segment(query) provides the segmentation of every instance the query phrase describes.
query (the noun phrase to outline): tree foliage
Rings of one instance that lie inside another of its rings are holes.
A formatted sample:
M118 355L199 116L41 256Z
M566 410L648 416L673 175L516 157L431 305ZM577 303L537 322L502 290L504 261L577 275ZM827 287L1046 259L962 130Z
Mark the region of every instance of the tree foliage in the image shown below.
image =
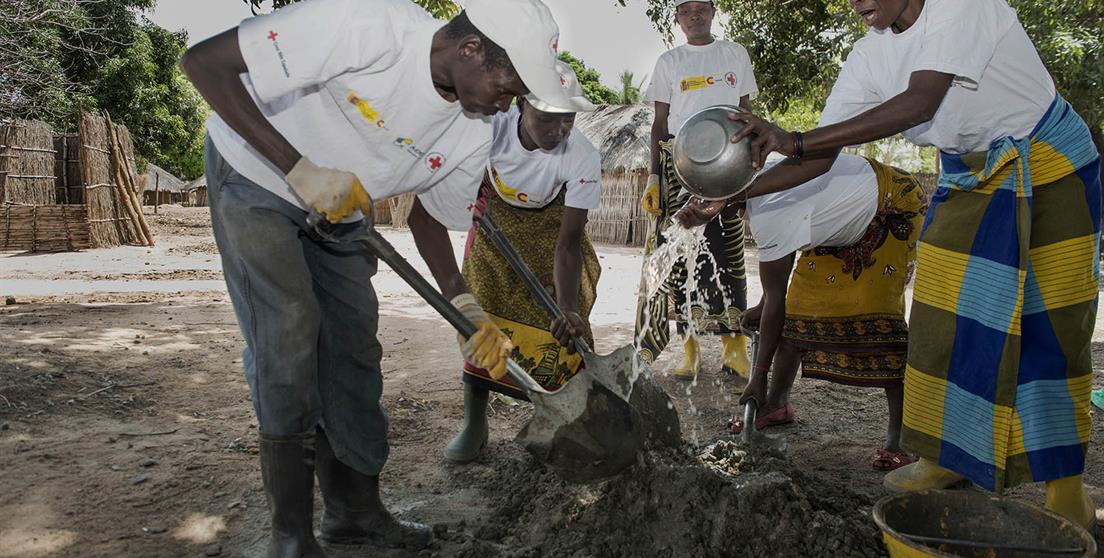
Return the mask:
M151 8L155 0L23 0L5 5L0 12L0 118L29 118L46 120L58 131L73 129L77 110L108 110L116 122L126 125L132 134L141 167L149 160L187 178L202 174L202 136L207 107L176 68L187 39L183 33L171 33L140 17L140 11Z
M460 12L460 8L456 3L451 0L412 0L417 4L427 10L430 14L439 19L450 19ZM265 4L274 9L297 2L299 0L241 0L251 6L255 14L265 9Z
M597 70L587 67L582 60L574 56L568 51L560 51L559 59L569 64L575 72L586 97L594 104L620 104L620 94L601 83L601 76Z
M788 113L791 104L821 106L851 45L865 32L865 27L853 13L847 0L810 0L778 2L735 0L715 0L718 10L729 17L724 36L745 45L752 59L761 91L757 104L761 110L775 114ZM1104 2L1097 0L1009 0L1054 78L1061 93L1097 131L1104 122ZM657 30L670 42L674 18L671 0L648 0L647 13ZM624 7L627 0L613 0Z
M639 102L643 85L646 78L636 81L633 72L626 69L619 75L620 89L617 104L624 105L632 105Z

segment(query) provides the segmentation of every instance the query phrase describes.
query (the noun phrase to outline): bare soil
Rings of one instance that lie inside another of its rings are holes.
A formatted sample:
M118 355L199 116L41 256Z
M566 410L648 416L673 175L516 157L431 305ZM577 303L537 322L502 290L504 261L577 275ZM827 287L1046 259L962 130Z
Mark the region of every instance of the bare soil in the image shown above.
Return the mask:
M125 248L64 255L0 254L0 297L25 289L27 280L47 282L31 290L49 292L49 282L78 278L94 286L110 280L138 281L137 292L58 291L37 295L15 294L13 303L0 307L0 511L0 557L257 556L263 547L268 521L256 454L256 423L241 372L242 341L226 293L194 282L221 278L205 210L167 206L150 219L159 243L156 249ZM587 486L569 486L541 467L510 440L530 416L529 405L500 399L492 402L492 441L482 458L468 466L447 465L439 454L460 423L462 412L457 352L447 325L431 314L382 269L377 286L382 301L380 338L384 347L385 403L391 418L392 457L383 475L384 499L398 515L431 523L439 536L428 550L333 549L336 557L369 556L879 556L884 552L868 510L882 494L881 475L869 465L884 436L886 415L883 393L800 379L793 394L799 422L772 430L789 438L785 457L746 454L724 441L723 427L736 405L733 380L719 375L719 342L705 342L705 369L696 386L678 382L666 374L679 354L673 346L655 367L680 411L686 444L680 451L650 452L631 470L613 481ZM601 247L605 286L596 313L595 335L601 352L631 341L631 292L640 263L632 249ZM1100 444L1091 444L1086 479L1096 502L1104 502ZM1041 486L1025 486L1013 492L1016 498L1042 503ZM1092 436L1097 441L1104 426L1096 424ZM155 286L182 285L172 293ZM404 233L388 233L398 244Z

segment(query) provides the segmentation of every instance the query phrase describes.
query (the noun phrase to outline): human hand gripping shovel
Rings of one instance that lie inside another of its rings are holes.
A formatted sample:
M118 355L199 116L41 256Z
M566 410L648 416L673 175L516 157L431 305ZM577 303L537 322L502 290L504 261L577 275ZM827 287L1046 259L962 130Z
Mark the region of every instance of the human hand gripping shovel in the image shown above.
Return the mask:
M669 396L659 385L648 366L640 359L635 347L631 344L620 347L608 355L599 355L592 350L583 338L577 336L572 339L578 352L583 358L584 366L567 384L595 382L629 403L634 412L639 413L643 421L643 433L646 438L663 445L674 447L681 443L681 433L678 415ZM554 318L561 319L565 314L494 222L489 212L485 211L477 218L480 228L522 280L538 303Z
M588 375L580 375L554 393L546 390L510 359L507 363L507 372L526 392L534 406L534 416L515 438L517 442L567 480L583 482L611 477L634 463L644 440L641 415L620 394ZM396 251L393 246L374 229L371 218L367 217L348 230L339 234L330 227L321 213L311 212L306 221L323 240L336 243L362 242L390 267L463 336L470 337L478 329Z

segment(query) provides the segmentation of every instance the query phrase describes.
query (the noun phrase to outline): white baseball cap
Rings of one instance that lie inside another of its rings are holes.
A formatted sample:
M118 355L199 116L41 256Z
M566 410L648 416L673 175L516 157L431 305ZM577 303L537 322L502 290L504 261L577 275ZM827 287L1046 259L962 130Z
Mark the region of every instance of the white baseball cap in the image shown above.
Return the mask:
M489 39L504 49L522 81L533 95L554 106L572 106L556 66L559 40L559 29L548 8L539 0L467 0L463 5L464 11L473 25Z
M535 109L542 112L557 113L566 113L589 112L595 110L595 105L588 100L583 91L576 74L571 66L565 62L557 59L556 68L560 79L560 83L566 95L565 99L559 99L551 101L545 101L531 93L524 98Z
M681 5L692 2L713 3L712 0L675 0L674 5L676 8Z

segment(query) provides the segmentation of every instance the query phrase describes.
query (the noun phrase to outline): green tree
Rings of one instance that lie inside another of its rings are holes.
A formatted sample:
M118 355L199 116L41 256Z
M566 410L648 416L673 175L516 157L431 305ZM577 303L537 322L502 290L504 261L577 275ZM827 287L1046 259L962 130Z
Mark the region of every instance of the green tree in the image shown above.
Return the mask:
M450 19L460 12L460 8L456 3L451 0L412 0L417 4L425 9L436 18L441 19ZM299 0L271 0L271 2L264 0L241 0L250 4L255 13L263 9L265 4L270 4L273 9L279 8L289 4L294 3Z
M761 91L757 106L770 114L787 113L790 103L822 105L850 47L865 31L865 27L853 13L847 0L805 0L801 2L747 2L743 0L716 0L717 9L729 17L724 36L744 45L751 56ZM1009 0L1056 81L1058 89L1086 120L1101 143L1101 128L1104 123L1104 2L1097 0ZM669 41L672 37L673 11L669 0L648 0L647 13L658 31ZM627 0L613 0L624 7Z
M586 97L594 104L619 104L620 98L618 93L601 83L601 77L597 70L587 67L582 60L574 56L568 51L562 51L558 54L559 59L569 64L575 72Z
M177 64L185 48L186 36L183 32L173 33L146 21L138 26L133 42L122 52L104 62L92 92L100 107L108 110L115 121L125 124L131 132L139 155L184 178L193 178L202 174L202 141L205 121L209 110L198 94L177 68Z
M630 70L625 70L619 75L621 89L618 95L618 99L617 104L624 105L632 105L639 102L643 84L646 78L635 83L634 75Z
M140 167L150 160L187 178L201 174L203 124L207 108L191 86L182 76L176 66L187 39L183 33L173 34L139 17L140 10L151 8L155 0L22 0L0 8L0 100L0 118L32 118L45 120L59 131L73 129L77 110L108 110L116 122L126 125L132 134Z

